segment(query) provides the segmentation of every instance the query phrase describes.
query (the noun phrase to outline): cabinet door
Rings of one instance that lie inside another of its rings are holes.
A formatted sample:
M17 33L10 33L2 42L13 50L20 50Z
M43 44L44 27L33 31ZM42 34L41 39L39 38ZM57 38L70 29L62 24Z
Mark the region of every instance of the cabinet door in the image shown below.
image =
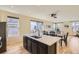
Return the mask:
M48 46L42 43L39 43L38 50L38 54L47 54L48 52Z
M53 45L48 47L48 53L51 54L56 54L57 52L57 46L55 42Z
M32 42L30 38L28 38L28 43L27 50L30 52L32 52Z
M37 54L37 50L38 46L37 41L33 40L32 41L32 52L33 54Z
M26 50L28 47L28 38L24 36L23 39L23 45Z

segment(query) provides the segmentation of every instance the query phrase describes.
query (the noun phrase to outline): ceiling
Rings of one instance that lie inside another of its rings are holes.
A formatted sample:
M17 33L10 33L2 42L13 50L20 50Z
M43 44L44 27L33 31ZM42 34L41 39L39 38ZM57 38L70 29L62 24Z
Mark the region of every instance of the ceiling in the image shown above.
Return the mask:
M5 10L11 12L20 14L33 17L41 19L50 21L54 22L59 21L57 22L67 21L71 20L69 21L74 20L79 20L79 6L75 5L0 5L0 9ZM50 17L51 12L52 13L57 13L56 17L57 15L57 18Z

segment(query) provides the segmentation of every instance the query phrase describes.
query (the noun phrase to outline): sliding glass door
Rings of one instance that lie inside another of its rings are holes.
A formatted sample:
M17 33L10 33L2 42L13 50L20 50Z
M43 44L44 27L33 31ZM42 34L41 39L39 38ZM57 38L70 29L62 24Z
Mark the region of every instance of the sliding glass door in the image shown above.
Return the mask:
M79 22L72 22L72 28L73 32L75 32L79 31Z
M53 23L52 30L56 32L57 34L57 32L61 32L63 29L62 30L63 26L63 23Z
M19 36L19 23L18 18L16 18L8 17L7 20L7 33L8 37Z

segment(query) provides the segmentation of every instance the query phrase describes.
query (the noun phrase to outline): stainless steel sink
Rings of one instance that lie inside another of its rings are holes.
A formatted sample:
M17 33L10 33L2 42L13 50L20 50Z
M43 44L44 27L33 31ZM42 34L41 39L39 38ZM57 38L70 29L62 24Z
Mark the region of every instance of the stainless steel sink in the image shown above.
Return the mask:
M41 38L42 37L36 36L30 36L37 39Z

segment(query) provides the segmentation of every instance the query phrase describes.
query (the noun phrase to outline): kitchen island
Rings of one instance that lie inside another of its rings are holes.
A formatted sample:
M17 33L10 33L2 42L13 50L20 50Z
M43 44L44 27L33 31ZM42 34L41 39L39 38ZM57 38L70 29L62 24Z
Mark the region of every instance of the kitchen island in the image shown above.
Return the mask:
M36 37L32 35L27 35L27 34L23 36L23 44L24 48L28 50L30 53L37 54L56 54L57 52L57 42L59 42L61 38L60 37L56 37L52 36L42 35L42 37Z

